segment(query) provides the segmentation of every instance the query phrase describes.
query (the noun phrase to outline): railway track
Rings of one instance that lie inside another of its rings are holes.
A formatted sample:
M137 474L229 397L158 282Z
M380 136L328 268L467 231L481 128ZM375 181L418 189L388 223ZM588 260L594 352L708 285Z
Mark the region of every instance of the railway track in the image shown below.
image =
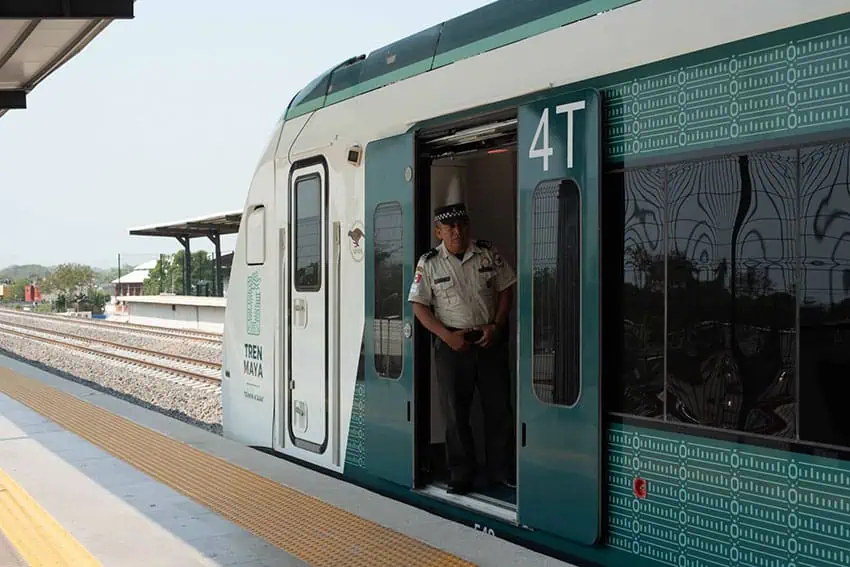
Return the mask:
M223 338L220 334L201 331L174 329L145 325L126 323L118 323L106 321L99 321L28 312L24 313L7 309L0 309L0 314L5 314L22 318L34 318L62 322L84 326L106 328L143 335L173 338L181 338L214 344L221 344Z
M140 367L171 377L178 377L183 384L187 380L198 383L220 386L220 377L221 365L217 363L153 351L146 349L124 345L101 339L81 337L66 333L34 327L29 325L0 321L0 333L19 337L59 346L96 357L105 358L122 362L132 367Z

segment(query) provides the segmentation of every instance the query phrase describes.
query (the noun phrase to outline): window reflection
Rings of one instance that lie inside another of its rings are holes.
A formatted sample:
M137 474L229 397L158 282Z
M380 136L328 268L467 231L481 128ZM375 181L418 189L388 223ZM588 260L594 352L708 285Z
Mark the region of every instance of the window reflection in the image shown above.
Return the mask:
M835 444L850 445L850 421L846 409L850 391L850 264L850 143L841 143L802 149L800 155L801 247L800 366L801 435L804 439Z
M623 180L622 295L622 367L617 373L621 382L614 387L612 410L641 416L789 438L797 438L797 290L799 210L798 150L734 156L628 171L608 183ZM838 280L850 291L850 247L847 248L847 269L817 285L835 290ZM844 214L850 218L850 196L846 191L847 165L844 159ZM820 252L822 265L832 252ZM819 182L818 187L833 186L834 182Z
M664 365L664 186L664 169L643 169L624 172L623 292L622 299L623 324L622 345L623 360L621 368L623 387L614 390L616 410L646 417L663 417Z
M668 328L667 363L668 419L709 426L782 436L796 436L794 369L795 339L795 293L793 288L796 168L794 152L755 156L738 156L676 166L669 169L668 190L670 217L668 244Z

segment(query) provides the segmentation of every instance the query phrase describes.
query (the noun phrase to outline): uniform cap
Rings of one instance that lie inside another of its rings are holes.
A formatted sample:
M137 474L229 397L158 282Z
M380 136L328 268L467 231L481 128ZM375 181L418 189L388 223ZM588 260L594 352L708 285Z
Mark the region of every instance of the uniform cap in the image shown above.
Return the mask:
M434 212L434 222L445 222L453 220L468 220L468 216L464 202L452 204L436 208Z

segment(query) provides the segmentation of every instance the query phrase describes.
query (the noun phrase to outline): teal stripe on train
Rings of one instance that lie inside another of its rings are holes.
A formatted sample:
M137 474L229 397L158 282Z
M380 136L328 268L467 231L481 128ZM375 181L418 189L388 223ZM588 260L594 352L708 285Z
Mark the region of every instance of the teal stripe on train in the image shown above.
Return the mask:
M356 467L367 471L367 461L365 437L366 437L366 426L365 421L366 411L366 394L364 382L358 381L355 385L352 410L345 460L345 468Z
M612 425L608 431L609 503L609 546L677 567L695 567L699 565L749 565L765 567L850 565L850 463L826 458L737 444L625 425ZM648 498L640 500L633 495L632 482L638 476L648 480Z
M820 22L807 26L809 33L797 39L785 32L769 45L729 47L717 49L708 54L684 57L673 62L652 67L643 73L603 88L606 102L607 161L619 161L625 158L675 152L811 132L848 126L850 122L850 28L824 32L825 25L834 27L835 23L849 24L848 17L833 18L834 23Z

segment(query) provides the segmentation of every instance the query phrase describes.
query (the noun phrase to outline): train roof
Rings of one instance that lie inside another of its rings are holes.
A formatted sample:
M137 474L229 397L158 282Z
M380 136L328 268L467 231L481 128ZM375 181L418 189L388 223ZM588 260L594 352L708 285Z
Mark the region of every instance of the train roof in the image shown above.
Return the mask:
M369 54L351 58L320 75L300 91L288 105L284 118L290 119L405 79L416 76L469 57L504 46L639 0L498 0L482 7L375 50Z

